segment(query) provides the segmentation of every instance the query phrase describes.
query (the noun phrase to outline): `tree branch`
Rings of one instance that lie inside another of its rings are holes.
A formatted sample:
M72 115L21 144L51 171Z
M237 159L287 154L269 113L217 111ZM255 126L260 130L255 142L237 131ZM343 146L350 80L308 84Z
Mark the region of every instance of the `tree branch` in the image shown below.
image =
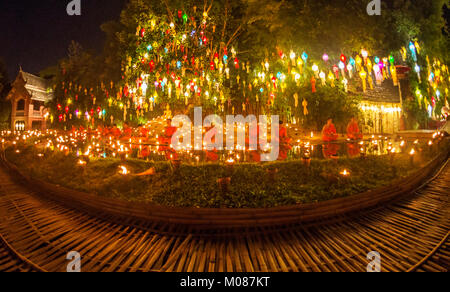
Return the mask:
M171 10L168 4L167 0L164 0L165 5L169 16L171 22L173 22L173 15Z
M240 25L236 30L228 42L226 46L227 48L231 43L238 35L238 34L240 31L242 27L242 25Z

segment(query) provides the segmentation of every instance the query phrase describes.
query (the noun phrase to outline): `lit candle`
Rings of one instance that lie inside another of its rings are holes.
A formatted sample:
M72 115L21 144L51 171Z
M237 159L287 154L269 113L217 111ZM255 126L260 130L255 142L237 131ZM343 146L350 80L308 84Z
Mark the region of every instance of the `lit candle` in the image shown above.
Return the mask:
M349 171L345 169L345 170L340 173L343 177L349 177L350 176L350 172Z
M129 173L128 169L124 166L119 166L119 174L124 175L128 175Z

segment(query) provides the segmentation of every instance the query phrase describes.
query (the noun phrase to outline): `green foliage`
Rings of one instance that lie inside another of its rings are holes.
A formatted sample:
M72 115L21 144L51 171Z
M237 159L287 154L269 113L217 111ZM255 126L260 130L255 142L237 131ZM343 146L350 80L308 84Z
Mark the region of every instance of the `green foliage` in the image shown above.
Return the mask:
M146 162L138 160L121 161L113 159L93 159L83 168L77 164L78 158L72 155L66 156L60 152L45 152L45 157L37 158L38 150L33 147L23 148L20 154L16 154L12 148L7 149L6 153L9 160L18 166L21 170L35 178L70 188L107 197L139 202L148 202L175 207L246 208L257 208L281 206L324 201L356 194L391 184L394 180L405 177L420 166L411 167L408 155L398 155L392 164L387 156L350 159L341 159L337 163L327 160L313 160L310 169L306 168L300 161L278 162L263 164L238 164L231 172L224 166L216 164L206 164L198 166L183 165L176 171L166 162ZM118 174L119 165L125 165L133 174L140 173L152 167L156 169L156 174L142 177L131 175L125 176ZM223 190L218 184L218 179L231 177L231 182L227 190ZM349 179L342 178L339 173L345 169L352 173ZM425 163L429 156L425 151L420 154L421 163ZM271 175L269 170L278 169L276 175Z

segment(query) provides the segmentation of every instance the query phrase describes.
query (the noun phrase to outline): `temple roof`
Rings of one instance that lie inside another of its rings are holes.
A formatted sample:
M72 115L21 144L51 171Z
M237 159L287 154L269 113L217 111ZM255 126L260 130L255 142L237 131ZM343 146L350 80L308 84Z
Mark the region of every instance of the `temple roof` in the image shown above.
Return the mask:
M380 85L375 84L373 90L368 87L365 93L362 90L362 88L352 88L351 91L354 94L361 95L364 101L376 102L395 103L400 103L400 95L398 86L394 86L392 80L386 80Z

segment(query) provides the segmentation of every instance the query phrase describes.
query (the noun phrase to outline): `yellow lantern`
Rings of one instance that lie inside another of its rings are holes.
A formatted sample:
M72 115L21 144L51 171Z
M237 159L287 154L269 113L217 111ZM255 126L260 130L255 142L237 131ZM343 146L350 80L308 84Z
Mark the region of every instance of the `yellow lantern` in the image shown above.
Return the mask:
M330 79L331 87L335 87L335 86L334 82L335 78L334 74L330 71L328 75L328 77L329 81Z
M363 92L366 92L367 88L367 85L366 80L367 74L363 68L361 72L360 71L360 76L362 80L363 86Z

